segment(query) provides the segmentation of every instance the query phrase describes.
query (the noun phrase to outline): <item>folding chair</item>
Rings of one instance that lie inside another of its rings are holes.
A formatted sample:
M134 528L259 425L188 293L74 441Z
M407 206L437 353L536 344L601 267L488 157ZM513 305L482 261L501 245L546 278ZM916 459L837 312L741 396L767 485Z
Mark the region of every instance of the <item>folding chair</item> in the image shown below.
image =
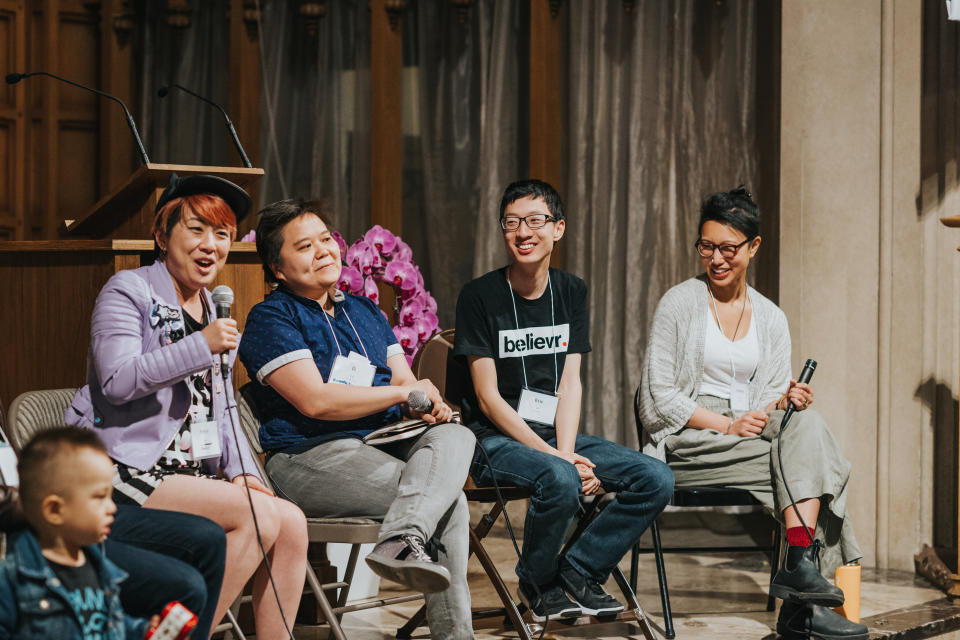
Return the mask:
M422 599L422 594L417 594L367 600L346 605L350 586L357 563L361 544L377 543L381 522L363 518L329 518L307 517L308 540L310 544L345 543L351 545L343 580L329 583L321 583L312 565L306 562L306 581L336 640L347 640L340 623L343 614L383 606ZM269 487L273 487L261 462L264 453L259 440L260 422L250 399L253 382L245 384L237 398L237 406L242 430L255 456L259 473ZM330 601L324 591L335 591L334 602Z
M663 611L665 635L669 640L676 637L673 621L663 555L665 553L717 553L750 550L766 551L770 553L771 581L778 570L781 550L782 529L775 519L772 536L772 544L768 546L719 546L697 547L662 547L658 519L650 527L653 549L642 549L638 543L634 547L631 554L630 584L632 588L636 588L640 553L654 553L657 570L660 595ZM677 486L675 490L669 506L676 508L711 508L746 507L752 510L762 510L762 504L746 490L723 487L699 486ZM634 399L634 414L637 433L639 441L643 442L643 429L639 411L640 391L638 386ZM768 595L766 611L773 611L775 607L775 597Z
M522 640L532 640L533 628L524 621L522 615L527 607L515 601L500 573L482 542L504 510L493 487L476 487L469 478L464 491L467 500L491 505L489 510L470 531L470 554L476 556L504 607L472 613L475 619L504 616ZM414 359L412 370L418 379L426 377L432 381L451 406L455 406L469 382L469 375L461 363L451 358L455 334L454 329L448 329L436 335L428 341ZM617 566L612 573L627 602L627 610L616 619L636 619L647 640L654 640L653 632L632 588ZM609 501L586 496L582 501L576 528L563 549L573 543ZM422 606L396 634L398 640L410 639L414 630L425 622L426 610ZM529 499L528 489L514 486L500 486L500 493L504 503L520 499Z

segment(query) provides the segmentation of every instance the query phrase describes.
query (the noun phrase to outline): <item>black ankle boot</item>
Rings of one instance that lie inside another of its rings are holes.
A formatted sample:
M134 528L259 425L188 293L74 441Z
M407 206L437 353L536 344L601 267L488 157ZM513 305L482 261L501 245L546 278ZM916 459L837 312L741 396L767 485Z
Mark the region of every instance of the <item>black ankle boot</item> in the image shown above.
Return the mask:
M821 574L819 568L819 554L822 544L818 539L810 546L805 548L793 546L788 548L785 562L773 579L770 586L770 594L780 599L831 607L840 606L845 600L841 589L829 583Z
M780 610L777 623L777 632L782 635L782 640L807 640L812 637L817 640L867 640L869 634L866 626L850 621L831 610L825 607L791 602L784 602Z

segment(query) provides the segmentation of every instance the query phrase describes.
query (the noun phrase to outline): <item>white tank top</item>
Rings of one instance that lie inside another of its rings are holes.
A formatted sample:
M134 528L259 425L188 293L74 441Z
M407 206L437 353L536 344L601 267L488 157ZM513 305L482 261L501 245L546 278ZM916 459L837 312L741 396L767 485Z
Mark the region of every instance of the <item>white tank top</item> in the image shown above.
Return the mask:
M729 340L720 330L708 304L705 310L707 317L707 326L704 345L703 372L699 393L727 399L731 398L731 385L734 379L741 383L747 383L752 377L758 365L759 359L759 344L752 314L749 327L745 336L734 342Z

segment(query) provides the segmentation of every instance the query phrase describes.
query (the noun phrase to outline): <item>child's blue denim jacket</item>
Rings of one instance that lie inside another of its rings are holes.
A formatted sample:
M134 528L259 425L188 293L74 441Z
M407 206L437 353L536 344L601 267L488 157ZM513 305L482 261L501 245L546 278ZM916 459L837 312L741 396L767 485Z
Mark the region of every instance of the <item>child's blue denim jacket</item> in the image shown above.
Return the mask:
M19 640L51 639L84 640L79 615L72 605L66 591L41 553L37 539L31 530L27 529L8 536L8 552L0 567L0 640L15 638ZM110 620L104 640L143 640L149 621L125 615L119 599L119 584L128 575L103 556L97 546L83 548L88 561L95 565L106 599Z

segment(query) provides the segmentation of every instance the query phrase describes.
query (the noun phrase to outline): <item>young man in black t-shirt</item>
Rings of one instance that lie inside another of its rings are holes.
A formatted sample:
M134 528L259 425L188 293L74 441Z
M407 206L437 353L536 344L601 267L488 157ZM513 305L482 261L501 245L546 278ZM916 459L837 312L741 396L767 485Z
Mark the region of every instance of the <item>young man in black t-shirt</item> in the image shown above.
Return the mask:
M466 284L458 298L454 354L467 361L473 385L462 399L463 417L478 439L471 475L479 485L508 484L531 488L531 506L526 517L522 558L515 569L520 580L519 594L537 620L617 613L624 607L601 588L613 568L670 500L674 476L664 463L602 438L578 434L582 397L580 370L582 355L590 351L586 284L578 277L549 267L553 247L564 235L566 223L559 194L548 184L534 179L509 184L500 203L500 223L510 264ZM563 556L559 556L566 532L579 507L579 496L602 491L617 491L616 497Z

